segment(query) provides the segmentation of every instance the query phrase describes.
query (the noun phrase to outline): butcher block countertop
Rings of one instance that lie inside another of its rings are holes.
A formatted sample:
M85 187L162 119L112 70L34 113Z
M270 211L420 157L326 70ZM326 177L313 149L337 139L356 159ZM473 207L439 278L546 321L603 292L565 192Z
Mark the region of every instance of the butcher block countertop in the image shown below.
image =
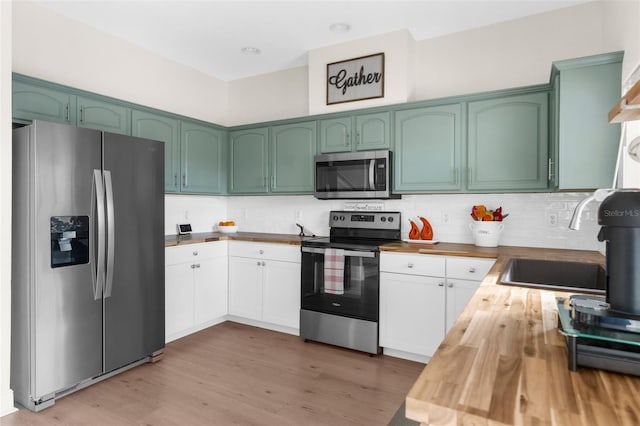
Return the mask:
M574 373L568 370L567 350L562 335L558 332L556 297L568 297L568 293L499 285L498 281L509 257L570 260L603 263L605 258L599 252L512 247L505 246L492 249L481 249L486 255L491 250L495 251L496 262L480 287L406 396L406 416L425 425L606 425L640 425L640 378L580 367ZM446 254L436 245L428 251L421 249L420 253ZM476 249L472 249L468 255L477 256Z

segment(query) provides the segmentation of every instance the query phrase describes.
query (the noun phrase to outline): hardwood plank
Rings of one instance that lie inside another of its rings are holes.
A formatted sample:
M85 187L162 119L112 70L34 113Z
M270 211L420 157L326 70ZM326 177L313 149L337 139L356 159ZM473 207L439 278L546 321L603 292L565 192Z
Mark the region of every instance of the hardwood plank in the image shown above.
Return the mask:
M313 342L304 342L298 337L230 322L225 322L169 343L163 361L140 366L58 400L54 406L36 414L24 409L0 419L1 426L98 425L227 425L231 424L252 425L386 425L402 403L410 387L423 369L424 364L383 356L371 357L363 353Z

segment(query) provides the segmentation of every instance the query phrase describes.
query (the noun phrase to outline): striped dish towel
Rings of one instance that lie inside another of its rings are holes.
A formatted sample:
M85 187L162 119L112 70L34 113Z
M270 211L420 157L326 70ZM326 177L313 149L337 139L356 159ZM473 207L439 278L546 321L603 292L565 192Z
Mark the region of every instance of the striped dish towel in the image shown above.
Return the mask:
M338 249L326 248L324 255L324 292L327 293L340 295L344 294L344 250Z

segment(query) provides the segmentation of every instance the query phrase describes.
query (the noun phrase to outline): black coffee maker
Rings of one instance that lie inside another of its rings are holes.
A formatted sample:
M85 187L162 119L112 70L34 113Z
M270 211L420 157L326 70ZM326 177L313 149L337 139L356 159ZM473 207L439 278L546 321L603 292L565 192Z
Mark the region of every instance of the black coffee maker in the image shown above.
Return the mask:
M606 266L607 274L606 299L610 306L610 311L620 314L635 317L640 317L640 190L616 190L603 200L599 209L598 218L598 224L602 226L598 236L599 241L606 241Z

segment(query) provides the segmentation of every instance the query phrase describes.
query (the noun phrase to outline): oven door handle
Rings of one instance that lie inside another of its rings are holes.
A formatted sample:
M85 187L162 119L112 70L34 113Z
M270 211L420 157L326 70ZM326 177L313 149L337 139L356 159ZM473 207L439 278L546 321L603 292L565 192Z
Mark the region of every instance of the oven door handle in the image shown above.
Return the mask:
M344 256L349 257L374 258L375 258L376 254L375 252L346 250L344 252ZM301 250L302 252L320 254L324 254L326 250L322 248L306 247L302 247Z

